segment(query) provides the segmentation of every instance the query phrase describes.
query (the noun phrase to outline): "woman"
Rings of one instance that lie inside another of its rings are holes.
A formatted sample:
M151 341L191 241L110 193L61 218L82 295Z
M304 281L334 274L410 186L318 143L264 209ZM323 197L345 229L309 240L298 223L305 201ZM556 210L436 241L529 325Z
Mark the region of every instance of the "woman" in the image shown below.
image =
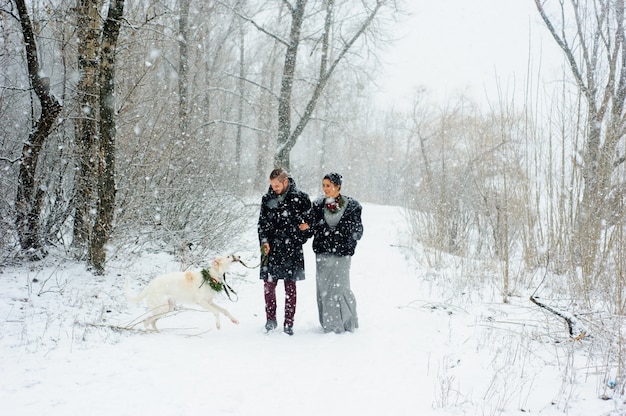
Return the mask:
M350 273L351 257L354 253L358 240L362 237L363 229L361 218L362 207L356 199L341 195L342 175L333 172L324 176L322 183L324 197L315 200L312 207L313 250L316 254L316 283L319 320L324 332L342 333L346 331L354 331L358 326L358 321L355 297L350 287Z

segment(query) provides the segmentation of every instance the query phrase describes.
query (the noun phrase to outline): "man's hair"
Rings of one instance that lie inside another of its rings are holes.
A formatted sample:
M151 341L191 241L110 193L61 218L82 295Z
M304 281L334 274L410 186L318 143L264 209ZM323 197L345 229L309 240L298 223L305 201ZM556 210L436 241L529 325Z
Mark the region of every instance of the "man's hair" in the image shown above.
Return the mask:
M284 169L280 168L275 168L270 174L269 179L272 180L277 178L281 181L283 181L287 179L288 178L288 174Z

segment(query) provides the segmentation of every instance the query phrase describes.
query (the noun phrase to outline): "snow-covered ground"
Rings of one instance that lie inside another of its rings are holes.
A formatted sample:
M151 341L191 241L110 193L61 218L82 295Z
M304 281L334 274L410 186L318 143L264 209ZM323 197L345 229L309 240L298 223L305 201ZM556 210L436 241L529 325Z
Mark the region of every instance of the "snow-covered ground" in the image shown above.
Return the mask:
M352 263L352 286L358 301L360 327L354 334L323 334L318 325L315 298L315 268L310 243L306 246L307 279L298 284L298 303L293 337L278 331L265 335L262 287L257 270L234 265L228 279L240 298L234 303L221 294L216 299L241 321L238 326L223 317L221 330L216 330L211 313L184 309L160 321L161 333L145 333L141 324L133 330L119 329L139 320L145 308L127 303L122 292L126 277L136 293L153 275L181 269L177 259L164 254L119 255L111 260L106 277L93 277L82 265L53 255L41 263L3 269L0 273L0 410L7 415L272 415L556 415L626 415L622 399L613 399L602 366L604 359L595 348L593 338L580 342L567 340L564 324L532 304L523 290L507 304L502 304L494 290L463 290L479 284L481 278L459 268L431 270L411 250L402 213L399 208L365 204L363 214L365 233ZM246 249L237 251L250 266L258 264L255 230L252 218L250 230L241 230L248 242ZM278 309L282 313L282 284Z

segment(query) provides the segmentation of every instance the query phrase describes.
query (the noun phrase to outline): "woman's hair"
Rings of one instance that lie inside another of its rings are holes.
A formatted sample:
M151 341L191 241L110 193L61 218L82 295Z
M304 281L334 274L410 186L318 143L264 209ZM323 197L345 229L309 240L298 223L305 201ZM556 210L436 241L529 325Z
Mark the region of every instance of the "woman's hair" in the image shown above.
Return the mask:
M283 181L288 178L288 172L281 168L275 168L270 174L269 179L272 180L278 178L279 180Z
M326 174L323 179L326 179L333 183L333 184L337 186L341 186L342 184L342 175L339 175L341 174L335 172L331 172L331 173Z

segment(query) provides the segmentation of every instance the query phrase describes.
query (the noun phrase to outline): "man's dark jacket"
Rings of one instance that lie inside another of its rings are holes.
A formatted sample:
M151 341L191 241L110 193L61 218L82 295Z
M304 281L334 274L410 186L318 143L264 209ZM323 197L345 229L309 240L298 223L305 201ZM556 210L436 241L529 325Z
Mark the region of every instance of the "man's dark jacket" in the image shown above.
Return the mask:
M268 242L270 246L269 258L261 266L260 279L272 279L301 280L305 279L303 245L313 234L310 230L302 231L298 228L300 224L307 221L307 216L310 212L311 203L308 195L298 189L293 178L288 178L289 184L286 193L278 196L270 186L268 191L262 198L258 224L258 235L260 244Z

